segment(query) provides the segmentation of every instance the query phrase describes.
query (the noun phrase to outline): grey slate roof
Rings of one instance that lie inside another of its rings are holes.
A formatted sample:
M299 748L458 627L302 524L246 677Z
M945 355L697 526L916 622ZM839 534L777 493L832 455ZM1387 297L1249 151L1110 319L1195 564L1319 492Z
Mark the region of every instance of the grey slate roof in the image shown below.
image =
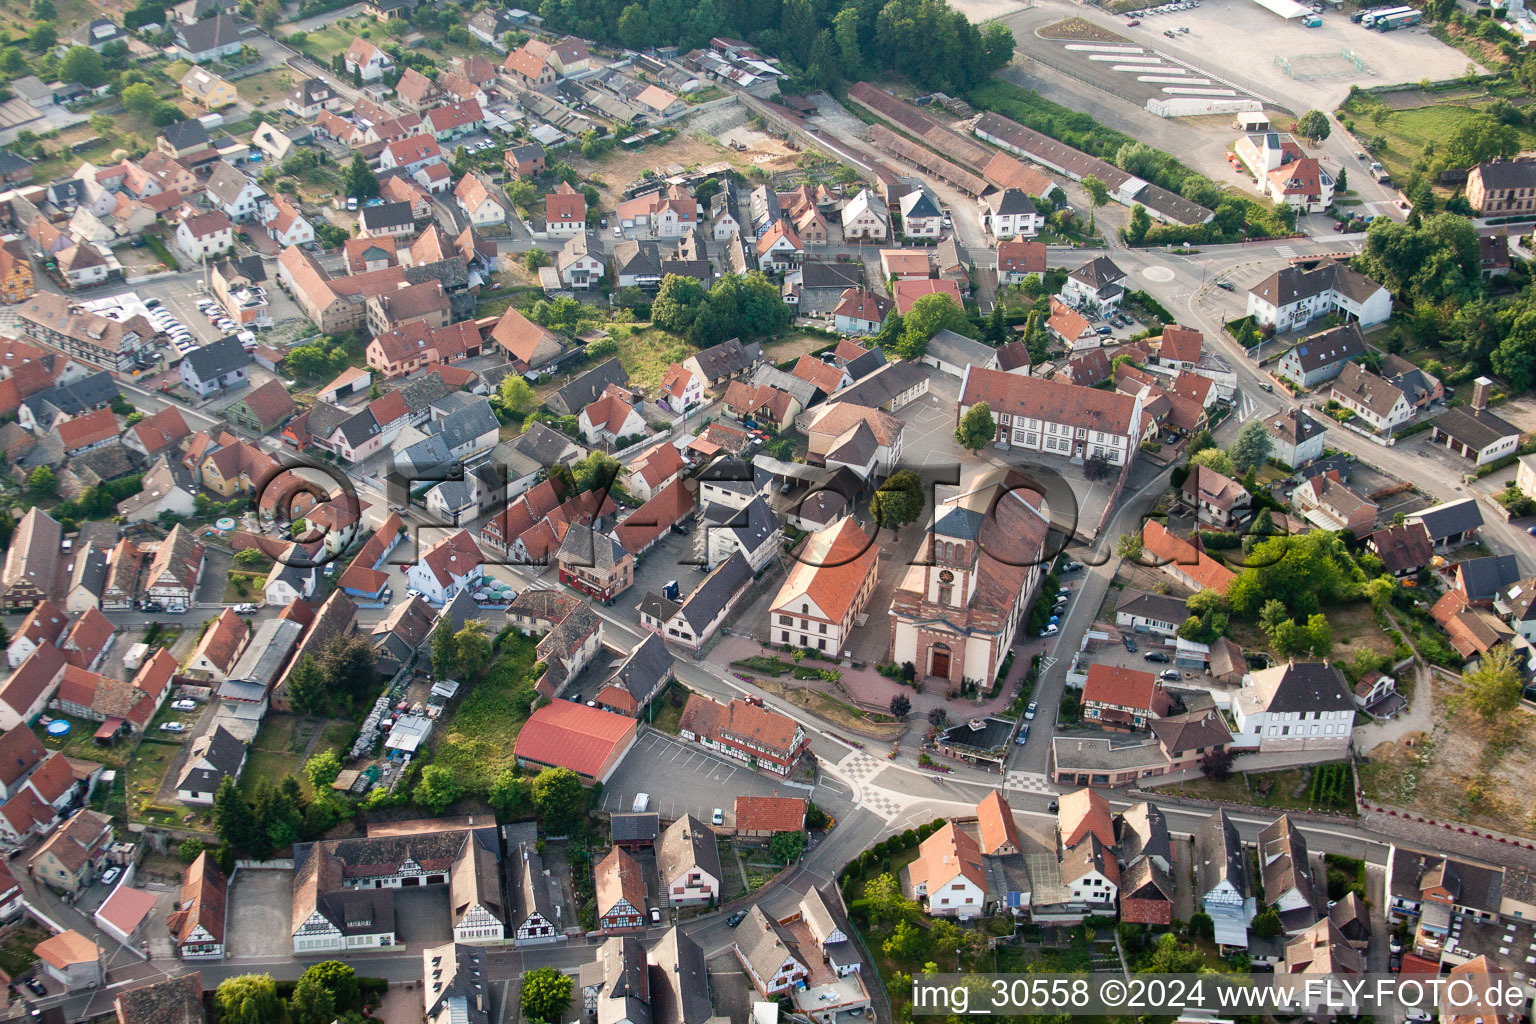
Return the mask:
M60 413L72 417L109 404L120 392L110 373L106 371L100 371L72 384L50 387L23 400L22 404L28 407L39 420L50 420Z
M832 397L835 401L846 402L873 408L877 408L931 376L930 369L914 362L892 363L847 387Z
M650 951L651 1010L652 1024L705 1024L713 1015L706 962L701 946L673 926Z
M1157 806L1149 802L1143 801L1129 807L1115 818L1117 842L1122 860L1127 864L1132 864L1142 857L1160 857L1164 862L1172 863L1171 842L1165 816Z
M192 53L199 53L239 41L241 37L241 24L235 17L221 13L214 17L184 26L177 31L178 38L185 44L185 49Z
M740 373L761 359L761 346L758 342L744 343L738 338L731 338L713 347L696 352L693 357L710 381Z
M446 1010L454 1024L488 1024L490 1002L485 961L485 947L462 943L453 943L447 956L438 955L433 958L432 967L434 975L442 986L427 1013L428 1020L437 1020Z
M1298 409L1280 413L1265 421L1266 426L1273 435L1293 446L1298 445L1324 432L1326 427L1302 410Z
M673 674L673 657L662 638L655 633L648 633L630 653L607 682L625 688L642 708Z
M742 510L711 504L704 509L704 514L711 530L726 530L731 532L747 551L756 551L780 526L778 519L762 496L756 496Z
M845 364L844 369L852 379L856 382L885 365L887 361L881 349L875 348Z
M1223 810L1219 810L1198 826L1193 837L1197 896L1208 894L1223 881L1230 881L1239 892L1247 895L1249 888L1245 856L1238 832Z
M1341 293L1355 301L1363 301L1383 286L1342 264L1326 261L1309 269L1302 265L1294 265L1283 268L1250 289L1250 294L1257 296L1270 305L1281 308L1331 290Z
M654 842L660 833L660 823L659 814L655 812L638 812L634 813L615 813L610 816L610 838L616 842Z
M431 420L424 428L430 437L439 438L451 449L467 443L482 435L499 430L499 422L489 404L484 398L479 398L476 404L470 405L451 413L439 420Z
M1260 696L1263 709L1271 713L1298 713L1348 710L1354 706L1351 692L1341 672L1336 666L1323 662L1298 662L1278 666L1252 674L1252 681Z
M206 749L201 756L189 757L189 766L178 783L178 789L198 793L212 793L218 790L223 778L233 776L237 773L244 759L244 744L221 725L217 725ZM209 767L201 766L205 760Z
M1479 164L1474 168L1480 173L1484 187L1488 189L1512 189L1536 187L1536 161L1522 160L1496 160Z
M844 288L860 286L863 278L862 264L820 260L806 260L802 265L802 289L835 289L841 292Z
M956 505L949 505L939 514L933 526L933 531L936 535L971 540L976 539L987 518L986 513Z
M405 201L395 201L372 206L365 206L360 215L360 220L363 228L372 231L401 227L412 224L414 220L410 203Z
M222 338L208 345L195 348L184 357L199 380L206 382L210 381L249 365L252 359L236 336Z
M587 405L596 400L609 385L628 386L629 378L617 357L609 359L586 371L550 395L544 404L560 415L574 415Z
M509 471L515 476L524 476L560 462L574 448L579 452L585 451L580 443L542 423L536 423L530 425L524 434L513 440L506 456Z
M728 559L709 573L695 591L675 610L681 613L697 635L704 631L736 593L751 580L753 575L750 565L738 550Z
M1434 506L1408 516L1408 521L1417 521L1423 524L1435 542L1479 528L1484 524L1476 499L1467 498Z
M1115 611L1137 616L1151 618L1164 622L1182 623L1189 615L1184 599L1128 589L1123 592Z
M786 392L800 404L803 409L815 403L820 398L820 391L814 384L769 364L757 366L749 382L756 386L770 386Z
M1099 256L1073 271L1069 276L1074 280L1078 281L1097 291L1101 291L1126 280L1126 274L1109 257Z
M208 146L211 140L207 128L198 120L183 120L163 127L159 134L177 151L197 146Z
M1521 430L1490 411L1459 407L1447 410L1432 421L1434 430L1445 434L1477 452L1502 439L1519 435Z
M687 814L675 821L663 833L657 848L657 862L663 885L670 885L672 880L694 870L701 870L717 880L723 878L715 833L695 816Z
M984 365L996 357L996 350L987 344L964 336L948 329L942 329L931 338L926 347L927 354L944 362L963 366L970 365Z
M599 572L607 573L628 554L613 537L597 533L584 524L572 523L568 529L558 551L558 559L561 563L592 568Z
M1363 354L1366 348L1364 337L1357 323L1350 322L1302 339L1292 351L1302 372L1307 373L1343 360L1353 359Z
M219 161L204 186L205 190L222 204L229 204L234 202L245 187L251 183L251 179L231 164Z
M1474 601L1492 600L1506 587L1519 579L1519 568L1514 554L1506 554L1465 560L1457 563L1468 598Z

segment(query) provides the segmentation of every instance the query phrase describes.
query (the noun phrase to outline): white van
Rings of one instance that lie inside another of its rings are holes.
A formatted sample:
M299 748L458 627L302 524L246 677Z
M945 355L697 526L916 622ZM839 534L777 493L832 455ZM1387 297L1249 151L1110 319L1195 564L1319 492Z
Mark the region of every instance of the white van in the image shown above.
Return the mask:
M649 793L641 792L635 796L632 806L633 813L640 813L647 810L649 801Z

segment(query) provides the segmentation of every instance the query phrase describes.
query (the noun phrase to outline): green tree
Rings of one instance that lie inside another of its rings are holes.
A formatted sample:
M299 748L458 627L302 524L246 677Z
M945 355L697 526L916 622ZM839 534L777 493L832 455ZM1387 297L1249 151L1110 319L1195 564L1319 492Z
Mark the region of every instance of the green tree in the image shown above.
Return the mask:
M1144 553L1144 543L1142 535L1138 532L1122 534L1118 540L1116 550L1119 557L1126 560L1136 561L1141 559Z
M335 1003L333 996L320 982L306 975L300 979L296 985L289 1003L289 1017L291 1024L332 1024L337 1018Z
M572 466L575 486L578 492L601 490L611 486L617 478L622 467L616 458L603 452L594 451Z
M1341 165L1335 177L1335 195L1339 196L1343 195L1347 192L1348 188L1347 168Z
M1002 301L996 301L983 329L983 339L993 346L1001 346L1007 341L1008 327L1006 314Z
M357 154L347 166L343 179L343 189L346 195L362 199L371 198L378 195L379 185L377 177L361 154Z
M1245 616L1256 615L1266 601L1272 599L1281 601L1294 617L1309 616L1321 606L1354 596L1351 579L1346 574L1347 554L1338 535L1325 531L1314 531L1306 534L1270 538L1255 545L1247 560L1249 565L1228 585L1227 596L1234 613Z
M900 470L889 477L875 494L871 502L871 512L878 526L898 531L902 526L916 521L922 514L926 505L923 483L917 473L911 470Z
M514 414L524 415L536 408L538 404L538 399L532 387L521 374L511 373L504 377L498 389L498 397L503 408Z
M558 834L573 826L585 812L587 805L587 795L578 776L568 768L557 767L542 769L532 782L532 797L537 814L547 833Z
M32 0L31 7L31 16L34 21L56 21L57 15L54 0Z
M1132 207L1124 236L1127 244L1135 246L1143 243L1152 226L1150 215L1142 204L1136 203Z
M866 909L872 923L878 927L893 925L899 921L915 921L919 911L918 903L903 896L899 883L893 874L887 872L866 880L863 892Z
M450 621L445 617L437 623L432 634L432 655L433 669L437 676L444 678L451 678L457 674L456 669L457 648Z
M107 79L107 72L101 54L86 46L72 46L59 63L59 76L62 81L77 83L87 88L93 89L105 83Z
M1310 140L1315 144L1319 144L1328 138L1331 133L1331 126L1326 114L1319 110L1313 109L1306 112L1297 122L1297 128L1301 135Z
M1357 259L1357 267L1396 294L1406 293L1412 301L1436 304L1448 300L1468 301L1481 292L1481 257L1477 232L1468 218L1442 212L1422 219L1416 224L1398 222L1386 217L1373 220L1367 232L1364 250ZM1469 338L1487 337L1480 319L1492 315L1492 307L1479 306L1460 321L1462 335Z
M899 693L891 698L889 705L889 709L892 716L898 719L905 719L907 715L911 712L911 701L905 694Z
M1466 168L1485 161L1510 158L1520 149L1520 135L1516 128L1501 122L1494 114L1479 113L1459 120L1438 149L1438 166L1446 168Z
M1280 934L1280 915L1276 913L1274 907L1266 907L1254 916L1252 925L1247 926L1249 930L1262 939L1271 939Z
M214 1001L219 1011L220 1019L228 1024L279 1024L283 1017L283 1008L277 994L275 980L268 974L246 974L229 978L220 983L215 991Z
M627 5L621 12L617 24L619 40L628 48L636 50L645 50L653 44L653 34L649 15L645 7L638 3Z
M313 965L307 969L302 977L314 979L333 995L338 1012L348 1012L360 1010L363 1004L360 984L355 969L341 961L327 960Z
M1330 652L1333 645L1333 636L1331 627L1326 617L1320 613L1315 613L1309 616L1305 626L1307 637L1308 648L1314 657L1326 657Z
M266 563L266 557L260 549L253 547L238 550L233 557L234 563L244 567L249 567Z
M1499 645L1480 658L1476 666L1463 675L1464 688L1460 696L1462 704L1486 722L1492 722L1513 711L1519 704L1522 692L1521 676L1511 648L1506 645Z
M480 620L470 620L454 637L457 668L460 675L473 679L492 661L493 651L491 639L486 635L486 624Z
M226 776L221 782L214 801L214 818L219 837L237 851L250 851L265 843L260 834L260 825L248 800L240 791L233 777Z
M1525 391L1536 381L1536 311L1523 311L1501 318L1508 324L1507 333L1491 354L1490 364L1495 372L1504 377L1515 391Z
M691 328L704 301L705 291L697 279L668 274L664 277L652 305L652 319L656 326L673 333L686 334Z
M185 864L192 864L207 848L203 840L193 837L182 841L178 847L178 856Z
M900 961L914 960L928 949L929 945L924 931L907 921L898 921L887 939L882 944L882 948L886 955L893 960Z
M324 704L326 687L325 678L312 654L305 652L290 674L287 684L289 701L296 711L307 714L320 709Z
M1208 448L1196 453L1189 459L1191 466L1203 466L1230 477L1236 475L1236 469L1231 458L1228 453L1217 448Z
M1205 958L1199 949L1180 943L1173 933L1165 933L1159 937L1148 960L1137 970L1141 973L1172 973L1176 974L1209 973L1210 969L1205 966Z
M552 261L548 253L538 247L528 249L524 256L523 262L525 267L530 273L535 273L540 269L551 265Z
M527 972L523 978L520 999L520 1005L524 1019L530 1022L558 1022L569 1009L572 992L572 979L554 967L541 967Z
M304 771L312 786L317 792L325 790L338 778L342 765L336 750L329 747L312 755L304 764Z
M798 858L806 846L806 835L802 832L777 832L771 838L769 844L769 853L776 863L783 864L789 864Z
M51 49L57 44L57 32L55 26L48 22L43 22L34 26L28 37L29 46L35 52L42 53Z
M0 72L13 76L21 76L27 74L30 69L27 59L22 51L17 47L13 45L0 50Z
M935 293L923 296L915 301L903 318L903 330L896 354L905 359L914 360L921 357L929 340L941 330L948 330L969 337L976 332L964 310L950 295Z
M283 15L282 5L275 0L267 0L258 7L257 16L258 23L265 32L271 34L276 27L281 22Z
M961 418L954 433L956 441L961 447L975 454L995 440L997 435L996 422L987 403L981 402L970 407Z
M1095 222L1096 210L1109 202L1109 190L1106 184L1097 175L1088 174L1080 182L1081 186L1087 194L1090 207L1090 220L1089 235L1093 234L1095 230Z
M1259 612L1259 622L1261 627L1266 633L1271 634L1283 623L1291 620L1290 614L1282 601L1275 599L1265 601Z
M376 674L373 650L368 638L359 634L338 636L330 642L321 654L320 667L331 692L352 699L371 691L376 685Z
M28 488L34 494L40 496L51 496L57 493L57 480L54 471L49 466L43 465L35 468L28 476Z
M1272 442L1268 428L1262 420L1255 418L1246 423L1227 451L1237 472L1243 474L1256 470L1264 465L1272 449Z
M440 814L461 796L461 790L452 770L443 765L429 764L423 769L412 795L414 802L435 814Z
M517 771L510 767L501 771L492 782L488 796L488 801L502 819L516 820L525 816L533 808L530 781L518 775Z

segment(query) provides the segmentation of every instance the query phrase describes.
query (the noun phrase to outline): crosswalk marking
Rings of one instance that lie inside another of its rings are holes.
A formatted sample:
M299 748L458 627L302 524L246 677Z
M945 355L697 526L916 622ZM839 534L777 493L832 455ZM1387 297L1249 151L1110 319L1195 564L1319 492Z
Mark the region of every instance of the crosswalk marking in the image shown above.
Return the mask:
M1297 255L1296 250L1290 246L1276 246L1275 251L1276 255L1287 258L1292 258Z
M1018 771L1009 771L1006 777L1005 788L1041 794L1048 794L1052 792L1050 788L1047 776L1041 773Z

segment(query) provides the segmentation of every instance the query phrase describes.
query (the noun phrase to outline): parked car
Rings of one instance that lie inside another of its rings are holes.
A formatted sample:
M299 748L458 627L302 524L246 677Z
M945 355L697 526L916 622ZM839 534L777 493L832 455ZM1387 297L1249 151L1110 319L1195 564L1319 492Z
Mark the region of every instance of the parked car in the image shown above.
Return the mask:
M188 699L182 699L172 702L172 709L179 711L192 711L196 710L198 706L195 700Z
M187 726L180 722L164 722L159 728L161 732L176 733L180 733L186 731Z
M46 995L46 989L42 983L36 978L28 978L25 984L27 988L33 995L40 996Z
M738 910L730 915L727 919L727 926L733 929L737 927L745 918L747 914L747 910Z
M652 924L658 925L662 923L662 918L660 909L657 907L652 907L650 910L650 920Z
M1037 637L1044 638L1054 636L1059 633L1059 627L1055 624L1049 624L1037 634Z
M1036 716L1038 709L1038 705L1036 701L1032 701L1027 704L1024 717L1026 721L1033 720Z
M1235 287L1231 282L1225 281L1216 281L1216 286L1222 290L1229 292L1235 291Z
M1154 651L1144 653L1144 660L1155 663L1169 663L1170 659L1166 653Z
M407 593L407 597L422 597L421 592L415 588L408 588Z
M1076 561L1069 561L1060 567L1057 573L1066 573L1075 572L1083 569L1083 563Z
M714 809L712 817L712 824L718 826L724 824L724 813L723 809L718 807Z
M252 603L240 603L233 606L233 611L238 615L256 614L257 606Z
M1127 634L1122 637L1124 645L1127 651L1131 653L1136 653L1138 649L1135 639L1131 636Z
M1016 744L1022 746L1027 744L1030 728L1029 724L1026 722L1021 728L1016 737Z
M100 880L103 885L112 885L121 874L121 868L117 866L111 866L102 875Z
M1168 669L1159 673L1159 677L1166 681L1177 681L1181 678L1179 671L1175 669Z
M1048 805L1048 811L1053 813L1058 811L1059 804L1057 799L1052 799Z
M1127 27L1136 27L1141 25L1140 19L1133 18L1127 21Z

